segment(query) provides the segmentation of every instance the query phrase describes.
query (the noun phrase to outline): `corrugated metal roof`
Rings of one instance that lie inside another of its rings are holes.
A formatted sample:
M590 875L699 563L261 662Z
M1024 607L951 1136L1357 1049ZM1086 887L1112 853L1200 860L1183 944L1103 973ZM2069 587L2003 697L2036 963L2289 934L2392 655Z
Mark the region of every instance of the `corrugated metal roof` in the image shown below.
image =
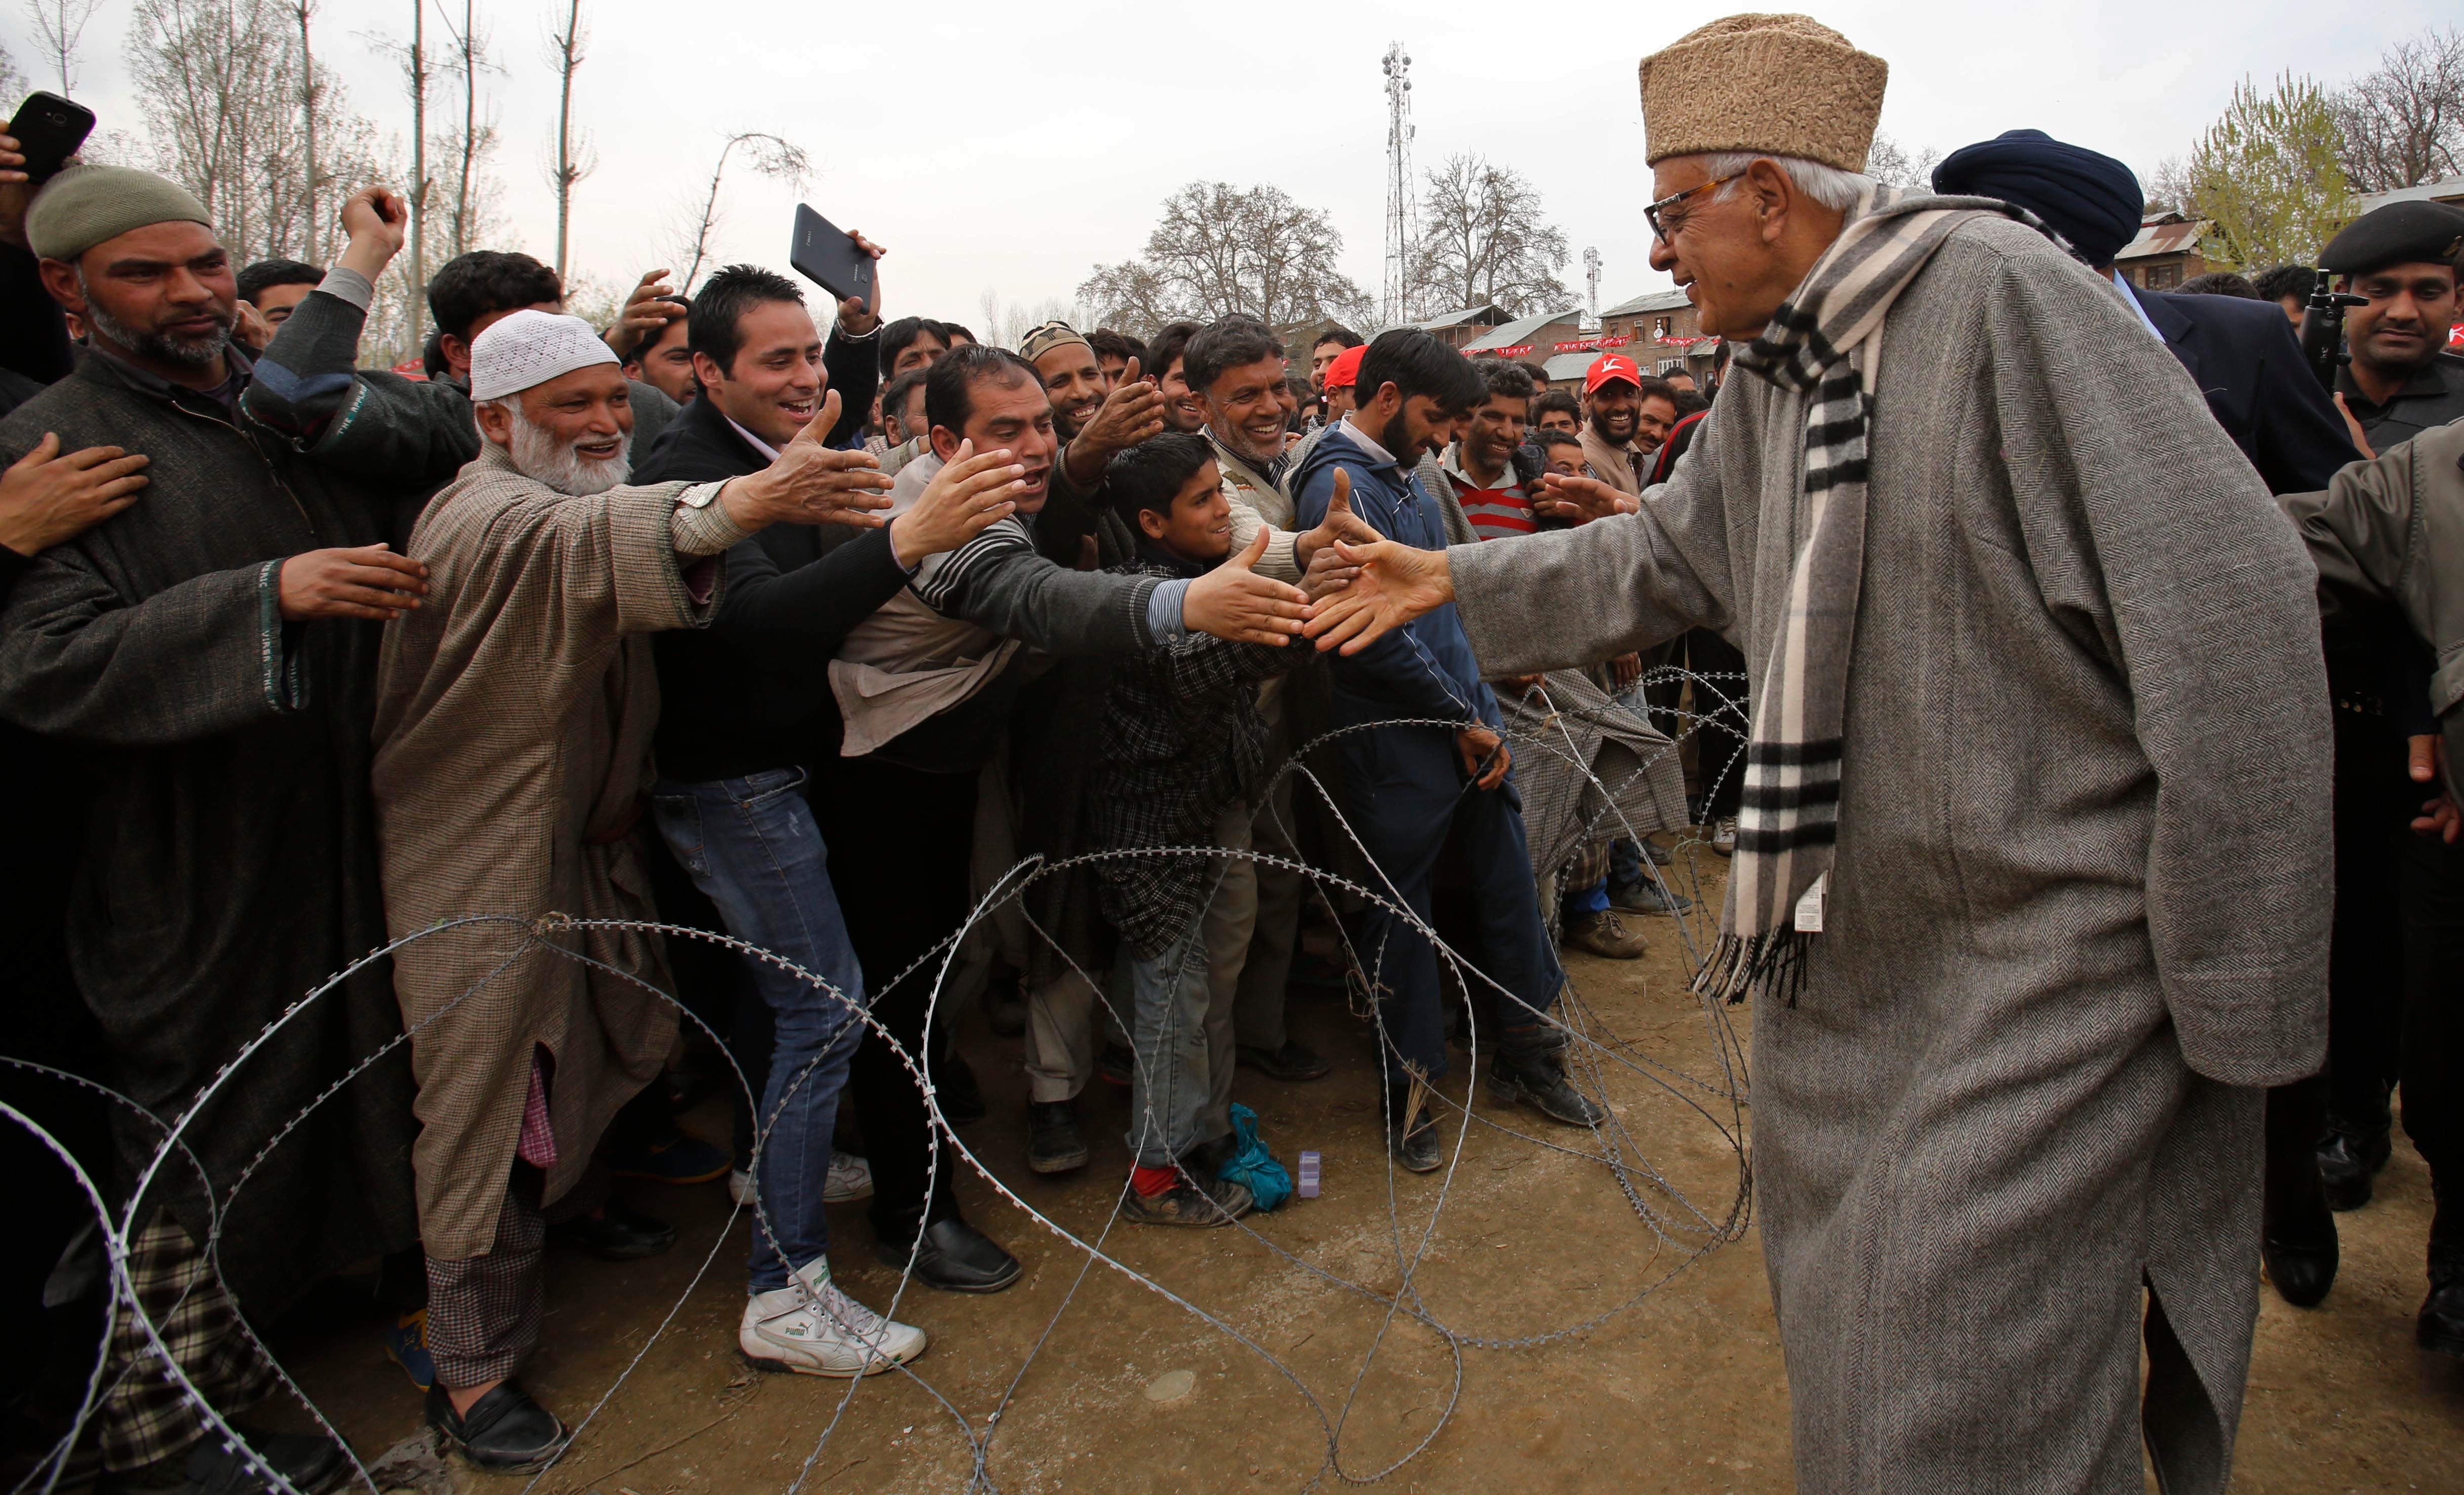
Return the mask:
M1664 291L1645 294L1605 310L1602 317L1674 310L1690 304L1684 292L1677 288Z
M1478 321L1485 316L1492 315L1502 319L1503 315L1492 303L1480 306L1464 308L1410 324L1423 330L1436 330Z
M1580 379L1600 355L1596 352L1583 352L1551 356L1542 363L1550 382Z
M1575 317L1579 308L1567 309L1536 315L1502 324L1481 338L1465 345L1462 351L1468 354L1494 348L1513 347L1528 341L1542 329L1555 322Z
M2184 220L2168 214L2165 217L2173 220L2145 223L2136 238L2116 253L2117 261L2155 255L2194 251L2208 225L2204 220Z
M2455 176L2416 186L2365 196L2360 199L2365 212L2394 203L2409 201L2433 201L2464 205L2464 176Z

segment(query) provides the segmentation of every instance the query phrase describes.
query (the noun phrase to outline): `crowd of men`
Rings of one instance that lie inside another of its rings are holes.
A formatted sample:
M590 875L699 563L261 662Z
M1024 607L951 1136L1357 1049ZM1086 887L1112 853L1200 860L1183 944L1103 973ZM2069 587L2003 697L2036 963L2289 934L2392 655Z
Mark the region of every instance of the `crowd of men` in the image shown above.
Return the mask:
M1921 194L1860 177L1887 69L1805 17L1736 16L1643 60L1655 253L1725 341L1705 381L1601 355L1574 393L1409 327L1293 346L1253 317L1168 323L1145 339L1047 321L1008 349L859 297L824 310L775 271L732 264L683 296L652 271L605 329L566 315L558 275L523 253L477 250L437 269L424 377L361 367L363 329L407 215L383 187L349 198L334 262L234 264L187 189L139 169L77 165L37 185L0 138L0 740L34 800L13 823L6 907L24 994L11 1054L107 1084L129 1107L12 1070L4 1095L70 1143L130 1220L125 1279L162 1342L120 1315L86 1450L110 1489L327 1488L345 1458L323 1437L207 1428L265 1396L273 1374L245 1332L354 1264L380 1263L389 1343L444 1440L484 1469L540 1468L571 1433L518 1379L543 1332L547 1241L620 1262L668 1250L676 1231L609 1194L612 1176L728 1188L756 1216L737 1349L762 1371L872 1375L927 1347L832 1280L830 1204L866 1199L875 1255L935 1290L1001 1292L1024 1265L959 1208L943 1130L985 1117L951 1030L971 1008L1020 1051L1033 1171L1086 1169L1099 1079L1127 1088L1126 1222L1221 1227L1288 1192L1238 1071L1298 1084L1333 1069L1287 1022L1294 986L1322 978L1371 993L1387 1147L1400 1169L1438 1170L1451 1049L1479 1053L1489 1103L1595 1127L1605 1107L1569 1080L1558 945L1631 960L1648 942L1625 917L1684 912L1650 831L1683 826L1733 862L1705 994L1755 1001L1757 1186L1806 1488L2138 1489L2142 1434L2168 1489L2223 1487L2259 1281L2306 1307L2335 1280L2335 1212L2363 1207L2390 1151L2391 1089L2439 1191L2420 1345L2464 1355L2463 851L2449 773L2464 724L2464 363L2449 354L2464 211L2403 203L2359 218L2306 266L2150 293L2114 274L2143 203L2121 163L2025 129L1953 153ZM1596 823L1571 857L1533 853L1510 720L1584 690L1648 741L1693 734L1692 800L1673 825ZM8 1264L13 1344L54 1336L91 1208L28 1134L6 1144L35 1186ZM2331 389L2295 341L2322 270L2353 297ZM718 1067L745 1076L728 1147L676 1126ZM1351 846L1386 895L1329 897L1295 869ZM1329 815L1281 769L1316 741ZM1478 971L1450 983L1432 929ZM653 920L737 941L660 940Z

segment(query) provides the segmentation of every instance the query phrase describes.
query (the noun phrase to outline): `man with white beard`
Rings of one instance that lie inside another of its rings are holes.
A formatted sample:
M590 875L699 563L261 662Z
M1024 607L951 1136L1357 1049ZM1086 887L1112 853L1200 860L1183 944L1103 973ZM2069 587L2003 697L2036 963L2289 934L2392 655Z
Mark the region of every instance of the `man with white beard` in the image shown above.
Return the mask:
M409 627L387 629L380 665L373 774L385 912L396 938L466 914L508 916L430 934L394 954L395 987L412 1043L422 1132L412 1153L430 1293L426 1336L436 1373L427 1415L450 1443L485 1469L531 1470L554 1459L569 1434L512 1378L539 1340L545 1206L574 1187L611 1115L656 1076L677 1030L664 952L655 936L574 923L653 918L639 846L658 702L649 634L708 624L718 608L728 547L777 521L879 526L890 482L869 455L823 446L837 418L836 394L766 470L718 483L628 486L629 385L609 349L581 319L523 309L475 339L470 388L482 452L426 507L408 548L429 565L430 589ZM809 1334L853 1340L851 1374L920 1353L925 1335L856 1305L823 1278L793 1281Z

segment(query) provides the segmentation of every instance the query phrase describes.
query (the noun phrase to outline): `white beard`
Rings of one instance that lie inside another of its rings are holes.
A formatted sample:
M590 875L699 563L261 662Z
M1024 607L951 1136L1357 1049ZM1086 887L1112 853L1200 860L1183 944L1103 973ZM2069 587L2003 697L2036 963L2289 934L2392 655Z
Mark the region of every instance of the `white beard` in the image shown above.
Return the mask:
M550 431L528 421L519 408L508 402L512 424L509 454L515 468L524 475L564 495L580 496L602 493L625 483L629 475L630 431L625 433L614 457L596 459L582 457L572 444L559 441Z

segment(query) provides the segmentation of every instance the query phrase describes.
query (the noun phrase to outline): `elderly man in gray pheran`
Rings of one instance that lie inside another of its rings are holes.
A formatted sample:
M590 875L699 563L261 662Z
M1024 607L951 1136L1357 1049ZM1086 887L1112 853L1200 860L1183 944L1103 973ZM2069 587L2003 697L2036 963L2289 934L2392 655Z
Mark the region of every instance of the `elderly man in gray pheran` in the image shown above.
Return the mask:
M1672 480L1636 499L1567 479L1561 504L1596 523L1431 554L1384 542L1345 551L1367 568L1348 591L1318 604L1309 630L1347 649L1452 600L1487 674L1539 671L1641 649L1695 626L1718 628L1746 651L1756 715L1722 941L1701 985L1729 999L1754 994L1755 1180L1769 1274L1789 1367L1797 1484L1805 1491L2140 1492L2142 1435L2167 1492L2226 1486L2256 1313L2263 1088L2314 1071L2324 1050L2330 723L2309 569L2296 537L2178 363L2041 226L1999 201L1891 193L1861 177L1886 67L1801 15L1718 20L1641 63L1655 253L1740 366Z

